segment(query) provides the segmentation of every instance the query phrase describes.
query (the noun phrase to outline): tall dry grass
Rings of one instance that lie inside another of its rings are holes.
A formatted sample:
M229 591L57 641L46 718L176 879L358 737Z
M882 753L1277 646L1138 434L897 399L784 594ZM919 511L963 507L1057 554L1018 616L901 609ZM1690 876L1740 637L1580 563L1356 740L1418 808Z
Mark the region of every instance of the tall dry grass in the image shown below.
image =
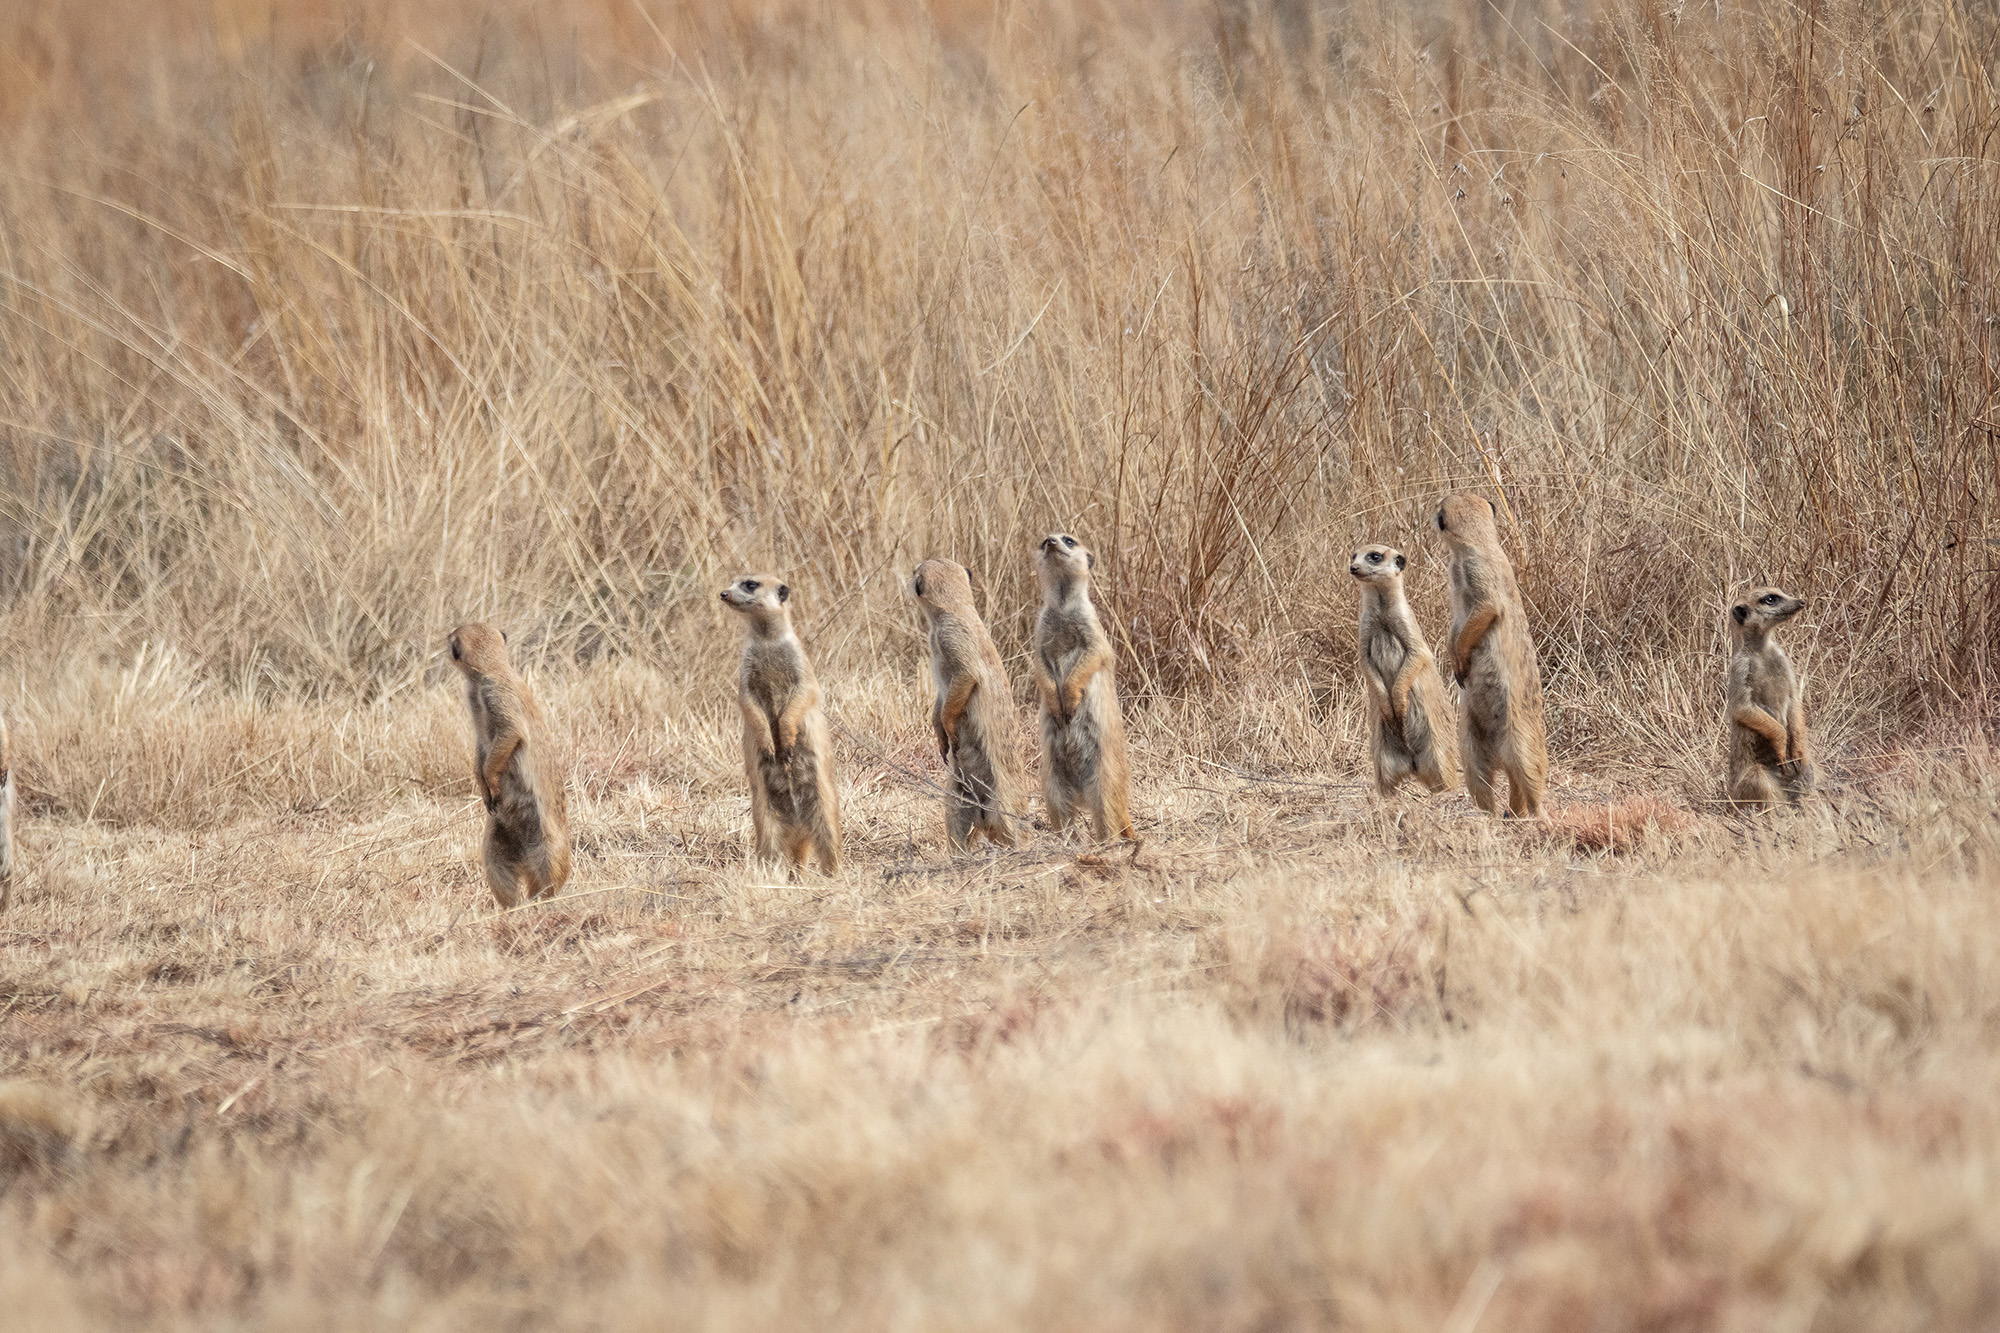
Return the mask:
M299 5L17 8L0 127L0 346L8 641L125 659L144 641L190 655L209 678L286 695L377 697L417 682L443 628L473 615L502 618L548 663L618 655L715 664L717 580L746 564L781 566L804 591L811 637L836 668L910 659L896 575L927 554L953 554L982 576L1004 644L1023 642L1033 606L1027 543L1055 525L1092 537L1134 696L1202 692L1257 667L1308 691L1346 678L1340 555L1371 538L1416 549L1422 611L1436 619L1442 582L1422 522L1441 491L1475 485L1500 497L1556 700L1557 745L1583 763L1685 749L1710 727L1722 597L1744 579L1782 580L1815 603L1805 651L1838 737L1872 738L1933 715L1984 715L1995 668L1994 262L1993 15L1963 6L1009 6L421 7Z
M2000 460L1994 415L1996 14L1964 4L1438 4L360 3L0 5L0 699L13 733L21 871L0 930L0 1310L31 1327L1974 1329L2000 1316L2000 832L1991 741ZM941 835L919 638L900 575L930 554L971 566L1002 649L1017 664L1032 621L1031 542L1058 525L1092 542L1128 697L1141 851L1089 856L1039 835L1017 852L951 860ZM1498 499L1550 685L1555 818L1532 827L1478 818L1461 796L1379 803L1364 791L1345 554L1372 539L1410 550L1419 617L1443 626L1442 552L1423 530L1439 493L1467 485ZM787 573L834 712L850 863L842 875L774 885L747 869L722 579L751 565ZM570 753L577 879L555 903L499 916L481 888L463 701L436 661L445 631L472 616L506 624ZM1779 580L1814 604L1794 633L1830 794L1790 817L1718 812L1723 596L1747 579Z

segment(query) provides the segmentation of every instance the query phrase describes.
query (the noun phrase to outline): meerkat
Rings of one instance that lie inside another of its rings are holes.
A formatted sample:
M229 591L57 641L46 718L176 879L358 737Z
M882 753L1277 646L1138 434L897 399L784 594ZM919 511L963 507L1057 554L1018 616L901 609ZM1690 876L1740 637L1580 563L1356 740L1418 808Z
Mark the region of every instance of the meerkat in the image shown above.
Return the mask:
M1362 585L1358 651L1373 716L1371 750L1379 793L1389 797L1404 778L1414 775L1433 793L1457 785L1457 744L1447 715L1446 696L1434 657L1409 607L1401 579L1408 562L1403 553L1385 545L1371 545L1353 553L1349 572Z
M1005 847L1017 843L1014 825L1024 808L1025 783L1015 705L1001 657L975 606L968 571L950 560L931 559L917 566L910 587L927 620L935 696L932 721L949 780L945 820L951 847L963 852L978 833Z
M12 840L12 808L14 803L15 785L12 775L10 737L4 718L0 715L0 910L4 910L10 905L14 859Z
M556 894L569 878L571 861L564 770L548 738L543 713L531 688L509 665L505 633L483 623L469 623L452 632L449 641L450 658L465 677L475 737L475 782L488 814L483 855L485 875L494 897L504 909Z
M1035 627L1033 673L1041 703L1040 726L1043 748L1043 790L1051 826L1059 831L1074 819L1089 817L1095 839L1135 838L1129 816L1129 771L1125 738L1114 677L1115 655L1090 598L1090 578L1095 556L1070 535L1058 533L1045 537L1038 547L1037 566L1044 599Z
M1446 496L1434 520L1451 549L1450 578L1452 612L1451 657L1460 695L1460 757L1467 789L1482 811L1497 811L1496 776L1503 771L1509 779L1509 810L1515 817L1541 816L1546 774L1546 750L1541 679L1511 562L1500 542L1493 503L1478 495L1462 492Z
M1806 602L1772 586L1753 589L1737 598L1728 615L1732 647L1727 689L1729 732L1729 798L1738 804L1768 807L1801 800L1814 786L1800 683L1786 653L1772 638L1777 628L1806 608Z
M744 721L743 754L751 793L756 857L768 861L788 860L796 868L813 852L825 874L837 873L841 865L841 830L828 728L820 706L820 691L815 674L790 623L789 587L769 574L743 576L721 592L721 600L745 619L746 637L740 666L738 703Z

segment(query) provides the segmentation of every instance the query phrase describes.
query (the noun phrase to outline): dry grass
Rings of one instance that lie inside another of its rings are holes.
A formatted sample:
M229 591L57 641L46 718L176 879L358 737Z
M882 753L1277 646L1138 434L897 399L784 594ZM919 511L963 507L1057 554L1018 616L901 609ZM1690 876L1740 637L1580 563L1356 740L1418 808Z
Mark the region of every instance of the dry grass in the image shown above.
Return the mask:
M1995 17L1983 7L1544 5L911 5L129 4L0 7L0 676L16 749L23 873L0 929L0 1307L25 1326L1809 1328L1991 1327L2000 1313L2000 768L1991 752L2000 548L1992 331L2000 282ZM1031 540L1058 525L1090 539L1124 660L1143 849L1085 855L1044 835L1018 853L948 859L906 570L931 553L970 565L1015 665L1032 616ZM1365 793L1344 555L1368 539L1409 549L1420 617L1442 623L1441 553L1421 529L1438 493L1469 484L1500 498L1549 681L1554 784L1545 825L1483 820L1459 796L1381 804ZM720 582L749 565L786 570L830 696L851 828L846 873L775 885L747 871ZM507 624L572 752L578 876L564 899L503 917L480 887L463 705L436 662L443 632L473 615ZM1722 597L1748 578L1777 579L1814 603L1797 633L1829 796L1791 817L1746 820L1717 808Z

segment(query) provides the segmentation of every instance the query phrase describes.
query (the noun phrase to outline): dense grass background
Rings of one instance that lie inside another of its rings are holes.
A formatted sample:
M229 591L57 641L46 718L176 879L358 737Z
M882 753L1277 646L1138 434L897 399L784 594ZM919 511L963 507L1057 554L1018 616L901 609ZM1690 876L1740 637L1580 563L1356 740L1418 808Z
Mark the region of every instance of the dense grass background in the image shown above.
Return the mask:
M728 652L712 589L745 565L777 566L801 587L813 642L834 672L915 654L898 576L925 555L952 554L979 574L1004 647L1023 644L1034 608L1029 544L1050 527L1074 528L1103 552L1102 587L1133 696L1239 688L1247 673L1305 691L1348 688L1346 551L1380 538L1411 550L1424 615L1442 622L1442 553L1422 525L1443 490L1473 485L1500 496L1557 706L1556 747L1577 764L1687 749L1713 730L1724 598L1744 580L1779 580L1814 602L1802 647L1835 738L1863 744L1923 718L1985 714L1999 649L1993 327L2000 246L1994 13L1951 5L1061 5L485 6L163 5L11 8L0 109L0 533L11 652L127 656L142 642L173 645L211 678L287 695L375 697L416 683L452 623L498 617L546 664L632 653L708 674Z

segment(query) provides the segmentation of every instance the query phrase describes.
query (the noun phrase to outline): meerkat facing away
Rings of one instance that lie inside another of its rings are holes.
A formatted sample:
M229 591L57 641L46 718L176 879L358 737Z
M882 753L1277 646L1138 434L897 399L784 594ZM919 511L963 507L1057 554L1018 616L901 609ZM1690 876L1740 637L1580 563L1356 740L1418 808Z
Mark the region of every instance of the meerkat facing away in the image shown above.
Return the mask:
M1727 690L1730 739L1728 795L1735 803L1768 807L1801 799L1813 789L1815 773L1810 759L1801 686L1787 655L1772 637L1776 629L1807 607L1805 602L1773 586L1752 589L1735 600L1728 617L1732 648Z
M1448 494L1434 518L1451 551L1450 578L1452 611L1451 654L1455 678L1460 687L1460 757L1467 789L1481 810L1496 811L1495 777L1503 772L1508 776L1510 812L1516 816L1540 817L1547 769L1541 681L1511 562L1499 538L1494 504L1475 493Z
M1378 789L1383 796L1391 795L1404 778L1414 775L1434 793L1456 785L1458 776L1457 744L1448 715L1444 688L1428 643L1417 626L1403 589L1402 576L1408 561L1401 552L1384 545L1371 545L1353 553L1349 571L1362 587L1358 645L1361 669L1371 704L1372 728L1371 750Z
M739 675L738 701L744 724L743 749L746 773L751 789L755 853L759 859L803 865L810 850L828 875L841 867L841 830L829 736L815 673L790 623L789 587L770 574L742 576L719 594L722 601L745 619L746 634Z
M12 843L12 809L14 802L15 784L12 776L10 737L4 718L0 715L0 911L10 906L14 860L14 851Z
M488 815L483 854L484 871L495 898L504 909L556 894L569 877L571 858L564 771L548 739L544 717L532 689L509 666L505 634L484 623L469 623L456 629L448 639L451 658L465 678L475 737L475 780Z
M1016 844L1015 821L1023 816L1025 787L1017 717L1002 659L975 606L968 571L953 561L932 558L917 566L910 586L928 624L934 690L933 724L948 775L947 832L953 849L964 850L977 833L1007 847Z
M1044 598L1035 629L1033 672L1041 702L1044 796L1051 824L1058 831L1074 819L1089 817L1094 836L1101 841L1117 836L1135 838L1129 816L1129 771L1125 737L1114 677L1115 655L1090 598L1090 576L1095 556L1071 535L1058 533L1047 536L1038 546L1037 567Z

